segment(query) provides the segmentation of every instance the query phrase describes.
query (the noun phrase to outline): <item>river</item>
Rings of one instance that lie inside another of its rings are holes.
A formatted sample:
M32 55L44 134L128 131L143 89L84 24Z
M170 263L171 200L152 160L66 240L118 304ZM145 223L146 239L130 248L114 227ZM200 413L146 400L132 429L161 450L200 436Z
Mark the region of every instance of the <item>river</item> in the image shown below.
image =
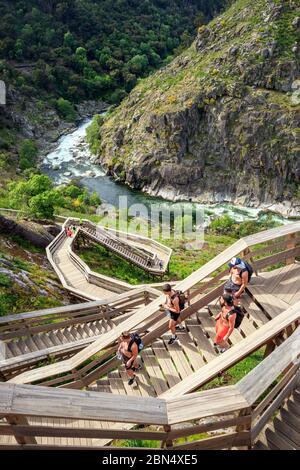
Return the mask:
M119 196L126 196L128 207L134 204L143 204L147 207L154 203L160 203L167 207L173 207L180 203L176 203L148 196L141 192L130 189L127 185L120 184L106 175L104 170L100 166L93 163L95 158L91 153L85 140L86 128L90 125L91 119L85 121L74 131L69 134L63 136L58 140L57 145L44 159L41 165L41 170L46 174L57 184L62 184L70 182L74 178L79 178L82 184L90 191L94 191L98 193L102 201L117 207L119 206ZM202 205L189 202L187 204L194 208L204 209L206 224L209 223L211 216L227 214L237 222L256 218L261 209L259 209L236 206L230 204ZM284 222L284 218L280 216L274 216Z

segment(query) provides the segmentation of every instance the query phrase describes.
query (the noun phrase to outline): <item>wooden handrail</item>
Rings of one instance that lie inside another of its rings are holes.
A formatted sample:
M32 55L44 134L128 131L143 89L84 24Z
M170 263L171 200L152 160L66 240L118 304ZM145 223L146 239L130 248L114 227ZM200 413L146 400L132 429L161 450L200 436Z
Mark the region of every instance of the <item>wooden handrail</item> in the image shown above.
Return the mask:
M164 300L164 295L158 298L145 307L141 308L127 320L113 330L107 333L83 350L76 354L71 359L47 366L40 369L26 372L11 380L17 383L32 383L46 378L47 377L68 372L75 368L95 354L104 349L106 349L116 342L122 331L135 329L138 325L153 317L159 310L159 306ZM262 240L265 242L300 231L300 222L299 222L262 232L254 236L242 239L235 243L195 272L182 281L177 284L175 288L185 292L216 271L221 268L234 256L236 256L248 247L258 243ZM161 328L158 328L158 332L161 332ZM151 333L155 336L155 330ZM192 311L192 306L188 308ZM230 350L225 354L230 354Z
M141 436L143 439L164 440L190 436L199 432L207 432L212 429L223 429L222 435L186 444L175 445L174 449L220 448L232 445L239 446L252 444L255 437L271 415L299 382L299 361L296 360L299 355L300 326L278 348L235 385L208 390L174 398L150 398L123 395L121 401L118 396L108 393L48 388L30 385L18 385L7 383L0 383L0 416L23 418L23 424L16 421L13 427L0 425L4 435L14 434L14 430L21 436L60 436L58 425L50 428L26 424L23 417L69 418L80 420L106 421L118 424L120 429L113 428L106 430L101 435L101 430L75 429L67 428L65 437L103 437L131 439ZM282 373L286 375L275 387L269 409L257 423L253 422L251 409L258 399ZM149 430L142 431L121 429L122 423L128 423L138 425L154 425L166 426L170 429L164 432ZM213 416L226 417L220 421L200 424L194 427L192 423L196 420ZM230 431L224 435L224 429L237 425L247 426L243 431ZM169 428L184 422L190 425L182 429ZM248 411L244 416L237 416L237 412ZM291 364L294 364L286 373Z

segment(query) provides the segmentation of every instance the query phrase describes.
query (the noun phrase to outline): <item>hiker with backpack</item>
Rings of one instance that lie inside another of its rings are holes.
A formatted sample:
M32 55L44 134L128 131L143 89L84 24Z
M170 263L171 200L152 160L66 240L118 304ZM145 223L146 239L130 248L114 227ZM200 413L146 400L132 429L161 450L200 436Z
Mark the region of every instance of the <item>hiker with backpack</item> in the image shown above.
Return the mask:
M229 263L230 271L230 279L226 283L224 288L224 292L232 292L235 299L239 299L245 290L246 286L250 281L253 273L253 269L251 265L247 262L239 258L234 257Z
M241 323L243 318L243 314L241 308L234 306L234 297L231 295L225 294L220 298L221 309L220 313L215 317L216 323L216 335L214 340L214 344L221 353L225 352L230 346L228 340L234 329L239 327Z
M166 302L161 306L165 311L166 314L169 318L169 328L172 334L171 338L168 342L168 344L172 344L179 339L176 334L176 330L179 331L184 331L185 327L181 323L180 313L184 309L185 305L185 297L182 292L173 290L170 284L165 284L163 287L163 292L166 296Z
M117 355L123 362L125 366L126 371L129 378L128 385L133 385L136 380L135 372L140 369L141 369L141 365L138 365L137 358L139 353L142 349L143 345L142 341L140 337L137 333L130 333L126 331L121 334L119 341L119 346L117 351Z

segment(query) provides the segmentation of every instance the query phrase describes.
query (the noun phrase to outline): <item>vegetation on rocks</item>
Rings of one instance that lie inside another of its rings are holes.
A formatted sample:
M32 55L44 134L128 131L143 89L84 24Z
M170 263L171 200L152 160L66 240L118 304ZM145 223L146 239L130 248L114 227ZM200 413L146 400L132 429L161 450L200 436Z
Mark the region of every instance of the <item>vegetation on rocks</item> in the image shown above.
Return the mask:
M223 201L238 202L245 205L291 201L299 208L297 198L300 174L299 169L299 157L300 101L295 98L295 87L300 74L300 26L298 1L270 0L237 0L227 11L207 25L201 26L194 44L160 71L141 81L119 107L106 117L104 124L99 128L99 160L111 174L119 176L124 182L137 189L142 189L152 195L159 195L170 198L192 199L203 203Z
M49 265L44 251L37 248L21 238L13 236L0 235L0 316L39 309L48 308L62 305L67 299L55 275Z
M22 214L33 218L44 219L53 219L56 210L63 208L69 210L73 210L81 214L88 213L94 214L101 201L99 197L96 193L89 193L87 189L82 187L75 181L69 184L55 187L48 176L31 172L26 179L21 179L15 182L11 182L6 185L6 188L0 191L0 205L3 200L3 206L20 210Z

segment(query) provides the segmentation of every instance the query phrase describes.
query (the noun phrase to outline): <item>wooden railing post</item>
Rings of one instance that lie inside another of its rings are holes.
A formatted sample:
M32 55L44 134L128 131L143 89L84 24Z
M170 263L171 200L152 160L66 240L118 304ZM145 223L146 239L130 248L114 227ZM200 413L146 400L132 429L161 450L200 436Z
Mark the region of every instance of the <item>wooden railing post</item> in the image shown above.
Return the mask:
M168 448L173 447L173 440L171 439L167 439L164 441L162 441L161 447L163 448L164 446ZM164 427L164 431L167 433L169 433L171 430L171 426L169 425L165 425Z
M148 291L144 291L144 304L147 305L150 303L151 303L151 302L150 298L149 293Z
M26 417L23 416L9 415L5 417L6 421L12 426L12 430L15 425L29 425L29 423ZM31 444L37 444L35 437L31 436L21 436L14 432L14 436L18 444L22 445Z
M296 235L295 233L291 233L293 234L289 234L287 237L289 241L289 243L287 245L287 250L292 249L296 247L295 239ZM286 259L286 265L292 264L295 263L295 257L291 257Z

